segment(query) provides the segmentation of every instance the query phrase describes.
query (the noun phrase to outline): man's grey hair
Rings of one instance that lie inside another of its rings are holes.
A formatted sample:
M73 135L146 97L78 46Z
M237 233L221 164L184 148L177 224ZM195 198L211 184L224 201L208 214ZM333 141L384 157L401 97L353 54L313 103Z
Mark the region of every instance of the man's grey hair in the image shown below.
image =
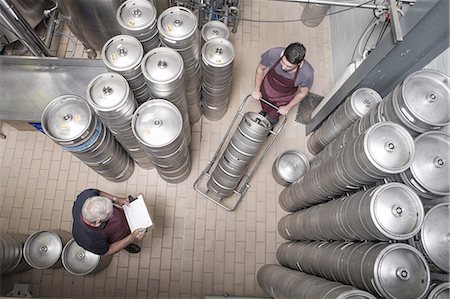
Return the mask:
M82 216L88 221L93 223L97 221L104 221L108 219L113 210L113 205L112 201L104 197L100 196L94 196L87 199L83 205L82 210Z

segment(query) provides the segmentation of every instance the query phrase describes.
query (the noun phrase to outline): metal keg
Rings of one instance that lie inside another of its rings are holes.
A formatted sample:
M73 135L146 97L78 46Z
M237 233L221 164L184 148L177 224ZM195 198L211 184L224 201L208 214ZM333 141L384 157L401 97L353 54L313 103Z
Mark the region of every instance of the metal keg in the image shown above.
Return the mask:
M419 249L424 255L428 261L429 264L432 271L437 272L444 272L449 273L450 267L450 248L449 244L450 228L450 219L449 221L450 213L449 211L450 207L450 203L441 203L428 210L424 218L423 225L421 231L411 239L410 238L409 243Z
M344 131L356 121L365 115L379 103L383 100L378 93L372 89L368 88L360 88L353 92L351 96L346 99L344 103L339 106L337 110L330 115L327 120L323 122L321 126L312 134L308 140L307 145L309 151L314 154L317 154L334 139L341 133Z
M230 196L235 188L238 186L248 167L254 157L262 147L271 129L271 124L266 118L255 112L246 112L231 138L211 176L207 183L208 190L212 191L222 198Z
M63 95L52 100L45 108L42 115L42 126L46 135L65 150L70 152L95 171L107 179L114 182L119 182L127 180L132 174L134 170L134 162L123 149L121 145L116 141L111 133L95 115L86 101L79 97L74 95Z
M160 44L159 36L157 26L157 14L155 6L151 1L143 0L127 0L118 8L116 16L118 22L122 29L122 34L124 34L136 37L142 44L145 53L159 46Z
M410 132L414 136L430 130L438 129L450 123L450 114L449 105L450 97L449 78L446 74L433 70L420 70L411 74L399 85L392 91L390 97L387 97L384 112L388 121L389 120L401 122Z
M301 18L302 23L306 26L311 28L319 26L322 21L326 15L328 11L329 7L329 5L325 5L309 3L304 3Z
M285 243L278 248L277 255L278 262L283 266L302 271L307 273L348 284L367 291L379 297L387 298L412 299L420 298L426 293L430 280L430 273L426 260L419 251L410 245L398 243L392 244L384 242L377 243L369 242L332 242L316 241L312 242L305 241L301 242Z
M191 123L195 123L201 118L200 101L201 96L200 91L201 78L200 61L200 36L197 29L198 20L193 12L185 7L176 6L167 9L159 15L157 25L161 42L165 46L174 49L182 56L184 63L184 79L186 84L185 88L190 120Z
M401 181L411 187L422 197L431 199L440 197L450 195L450 167L449 169L450 138L447 134L441 131L429 131L418 136L414 139L416 151L411 166L399 175Z
M279 155L273 164L272 169L272 174L276 182L283 186L287 186L297 181L308 171L310 166L309 161L305 154L301 152L293 150L288 150Z
M102 59L104 63L109 71L119 73L127 80L138 104L141 104L150 99L150 97L141 68L141 62L144 55L144 50L142 45L138 39L132 36L126 35L117 35L107 41L102 48Z
M76 243L74 239L70 239L66 244L63 249L62 256L62 263L65 269L70 273L74 275L85 275L97 273L104 269L108 266L112 259L113 255L105 255L101 256L88 251L84 249Z
M61 256L64 245L72 238L71 233L65 231L55 230L51 231L45 230L38 231L30 235L27 239L24 245L24 257L27 263L33 268L38 269L58 268L62 267Z
M442 282L436 281L438 282L432 282L430 285L429 289L430 291L426 298L429 299L446 299L450 298L450 282Z
M0 272L1 274L22 272L31 269L30 264L29 266L24 257L23 251L23 247L26 240L28 236L24 234L10 233L0 233Z
M228 27L225 23L217 20L211 20L204 24L201 30L201 31L202 42L204 43L214 38L223 38L228 40L230 35Z
M280 206L287 211L294 211L327 201L334 197L338 197L344 193L358 190L362 186L372 184L385 177L405 171L412 163L415 151L414 142L410 134L400 125L389 122L382 122L374 125L355 139L346 144L343 148L317 167L306 173L299 182L290 185L281 192L279 198Z
M151 95L154 98L166 99L177 107L183 118L183 130L189 144L191 140L191 125L188 103L186 97L184 75L184 66L182 57L175 50L165 47L161 47L149 51L144 57L142 63L142 72L144 76Z
M417 234L421 228L424 216L424 210L420 199L410 187L399 183L390 183L362 191L322 204L313 206L282 217L278 223L278 230L280 235L287 240L367 240L371 241L406 240Z
M355 288L355 287L328 280L274 264L267 264L259 268L257 275L258 284L264 289L269 296L280 299L303 298L339 299L364 298L376 299L373 295L367 292Z
M150 169L154 168L151 158L147 155L135 137L132 131L131 123L133 115L138 105L133 95L125 78L119 74L115 73L104 73L94 78L90 83L87 90L87 100L90 106L112 133L116 139L135 162L143 169Z
M232 72L235 55L235 51L231 42L223 38L215 38L206 42L202 48L202 74L203 78L202 87L202 97L201 104L202 111L206 118L210 120L220 120L225 114L227 109L232 86Z
M191 167L190 153L186 137L182 134L183 120L180 112L174 104L162 99L154 99L140 106L136 111L133 117L132 124L133 132L136 137L143 146L144 150L150 155L160 176L166 181L170 183L179 183L186 179L190 173Z

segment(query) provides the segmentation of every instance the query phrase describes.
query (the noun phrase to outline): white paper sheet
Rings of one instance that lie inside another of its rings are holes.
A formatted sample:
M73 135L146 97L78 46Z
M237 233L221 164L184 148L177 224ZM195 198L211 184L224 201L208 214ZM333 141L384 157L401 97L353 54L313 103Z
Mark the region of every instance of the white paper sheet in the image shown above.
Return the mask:
M139 195L135 201L131 202L129 206L123 205L123 209L130 228L131 233L137 229L143 228L147 228L153 225L152 219L149 214L142 195Z

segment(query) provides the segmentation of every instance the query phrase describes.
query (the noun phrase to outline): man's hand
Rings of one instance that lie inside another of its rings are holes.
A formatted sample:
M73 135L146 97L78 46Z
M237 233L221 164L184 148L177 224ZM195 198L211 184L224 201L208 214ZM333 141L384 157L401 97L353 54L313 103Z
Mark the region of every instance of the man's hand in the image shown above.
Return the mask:
M278 109L278 113L282 115L286 115L288 113L289 109L287 106L280 106Z
M141 240L145 237L146 231L145 229L137 229L130 235L132 235L132 239L135 240Z
M114 203L120 206L126 205L129 206L129 199L127 198L119 198L117 197L114 201Z
M254 99L258 100L261 99L262 95L260 91L258 90L254 90L256 91L253 91L251 95Z

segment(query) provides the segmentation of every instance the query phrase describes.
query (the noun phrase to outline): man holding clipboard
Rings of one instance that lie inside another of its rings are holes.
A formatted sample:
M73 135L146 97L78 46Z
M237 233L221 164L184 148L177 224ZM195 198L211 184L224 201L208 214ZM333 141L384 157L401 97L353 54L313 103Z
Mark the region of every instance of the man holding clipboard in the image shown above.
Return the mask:
M123 249L131 253L136 253L140 252L140 247L132 242L144 239L147 227L144 226L131 231L123 208L130 210L130 201L126 198L120 198L96 189L87 189L80 193L77 197L72 209L73 221L72 233L76 243L86 250L98 255L111 255ZM146 207L145 210L148 214Z

